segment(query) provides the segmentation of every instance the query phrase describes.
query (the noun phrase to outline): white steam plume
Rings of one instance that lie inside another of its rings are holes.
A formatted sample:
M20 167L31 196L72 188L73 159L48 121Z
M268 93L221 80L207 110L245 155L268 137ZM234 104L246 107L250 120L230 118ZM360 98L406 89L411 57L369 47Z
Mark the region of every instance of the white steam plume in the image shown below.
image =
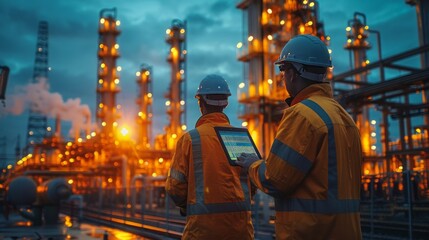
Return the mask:
M4 114L11 114L18 115L22 114L27 107L33 111L49 117L55 118L59 116L62 120L71 121L72 127L69 132L72 137L75 137L76 133L83 129L87 132L91 129L91 112L87 104L81 104L81 100L79 98L71 99L67 99L64 103L62 96L58 93L52 93L48 92L49 86L47 83L46 79L40 78L37 83L32 83L28 85L16 87L16 93L12 95L12 101L8 103Z

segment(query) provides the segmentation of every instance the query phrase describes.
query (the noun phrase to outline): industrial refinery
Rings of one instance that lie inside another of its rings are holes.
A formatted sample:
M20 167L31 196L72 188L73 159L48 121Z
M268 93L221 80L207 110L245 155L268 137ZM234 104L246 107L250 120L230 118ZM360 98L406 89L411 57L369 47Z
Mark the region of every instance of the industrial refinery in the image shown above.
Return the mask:
M73 121L69 136L64 136L61 110L55 116L46 113L37 101L28 103L26 127L25 146L21 146L18 139L13 158L2 159L0 178L0 239L78 239L85 224L92 224L98 233L87 234L87 239L122 239L114 234L116 229L132 234L135 239L176 239L181 237L185 221L164 190L165 182L178 139L193 127L194 119L190 120L186 112L197 105L187 103L195 89L188 89L188 56L199 50L189 45L190 32L188 28L194 24L190 19L171 19L168 29L163 29L165 49L159 49L160 54L169 67L169 86L160 86L155 74L157 66L148 60L140 63L137 69L126 69L117 63L122 56L120 41L126 27L119 17L126 14L115 8L103 8L97 16L97 42L92 47L93 59L98 63L92 78L96 99L94 111L83 107L73 113L82 117L77 121ZM419 43L417 48L401 49L392 55L383 54L381 29L373 29L365 12L354 12L344 24L342 49L348 54L349 71L338 72L331 68L327 75L334 92L334 98L346 109L360 130L363 154L360 205L363 239L425 239L429 233L429 83L429 0L408 0L402 2L403 8L415 8ZM288 106L284 100L289 96L280 73L274 64L285 44L296 35L309 34L319 37L331 50L331 38L320 15L320 9L327 8L322 1L308 0L240 0L235 3L234 13L242 17L242 33L234 48L237 62L242 66L242 79L237 79L236 98L238 103L237 118L243 128L247 128L263 158L268 156L284 111ZM33 73L31 83L39 92L48 91L50 64L49 54L51 28L56 23L43 20L38 23ZM256 239L275 239L274 225L275 221L274 199L259 190L252 201L252 215ZM0 100L7 104L6 89L14 79L12 66L0 66ZM132 72L135 92L123 92L121 86L122 81L132 81L121 76L124 71ZM133 106L122 105L118 99L120 93L133 97ZM155 134L154 124L167 117L167 124L160 134ZM163 116L155 115L155 102L164 102ZM134 129L127 128L120 121L125 117L134 121ZM122 116L125 108L137 109L133 116ZM377 52L377 59L368 60L369 50ZM154 88L163 89L164 95L154 93ZM0 57L0 65L9 63ZM53 230L46 230L50 226L61 226Z

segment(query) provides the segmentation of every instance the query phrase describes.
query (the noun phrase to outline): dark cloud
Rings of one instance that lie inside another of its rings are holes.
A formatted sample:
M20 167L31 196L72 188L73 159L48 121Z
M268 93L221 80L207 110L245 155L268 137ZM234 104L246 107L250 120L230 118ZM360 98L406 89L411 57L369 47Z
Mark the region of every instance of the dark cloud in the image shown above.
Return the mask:
M221 0L223 1L218 1L214 3L210 6L210 12L214 15L218 15L225 14L226 12L230 12L228 10L234 9L234 1L229 1Z

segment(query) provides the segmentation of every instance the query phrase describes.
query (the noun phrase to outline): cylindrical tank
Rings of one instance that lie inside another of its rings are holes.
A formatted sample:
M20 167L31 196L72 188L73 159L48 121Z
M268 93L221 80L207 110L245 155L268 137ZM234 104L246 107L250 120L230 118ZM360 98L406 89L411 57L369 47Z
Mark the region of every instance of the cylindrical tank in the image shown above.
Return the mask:
M42 183L39 189L39 193L41 198L42 203L49 203L53 204L57 203L61 200L64 200L68 198L72 193L71 187L70 186L65 179L61 178L57 178Z
M14 178L9 184L7 188L7 202L14 205L29 205L34 203L36 199L37 194L37 186L33 179L29 177L22 176L20 177Z

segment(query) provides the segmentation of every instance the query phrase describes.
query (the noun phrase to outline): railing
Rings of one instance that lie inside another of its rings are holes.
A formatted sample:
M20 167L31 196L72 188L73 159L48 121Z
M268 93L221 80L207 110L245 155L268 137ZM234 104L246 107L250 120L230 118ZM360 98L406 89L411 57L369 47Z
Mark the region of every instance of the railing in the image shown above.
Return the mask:
M417 239L424 239L429 233L429 186L429 171L409 171L401 173L393 173L378 175L367 175L362 177L361 202L361 222L364 239L396 239L400 238ZM83 221L95 221L101 224L109 224L114 227L120 228L135 229L136 234L157 234L164 237L173 238L179 238L185 223L185 218L181 217L178 210L166 195L163 185L159 181L149 182L143 180L142 184L127 188L110 187L106 188L99 187L86 189L82 194L83 202ZM258 191L258 194L254 196L252 203L252 214L255 231L255 237L259 239L273 239L274 231L274 204L272 198ZM77 219L79 215L78 201L73 205L68 205L66 213Z

